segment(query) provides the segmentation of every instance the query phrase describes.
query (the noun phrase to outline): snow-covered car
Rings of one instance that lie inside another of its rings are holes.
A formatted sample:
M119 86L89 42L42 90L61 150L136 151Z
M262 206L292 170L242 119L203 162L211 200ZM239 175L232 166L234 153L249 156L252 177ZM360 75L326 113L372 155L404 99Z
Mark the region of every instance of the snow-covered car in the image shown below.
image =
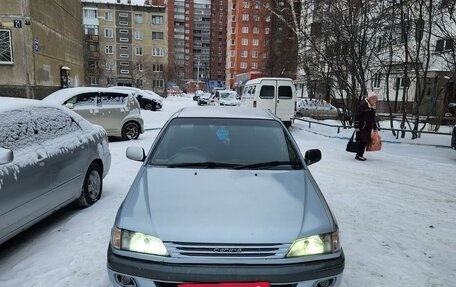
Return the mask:
M140 111L140 107L138 102L131 92L124 90L117 90L109 88L91 87L79 87L77 88L68 88L59 90L49 95L42 100L44 102L63 105L77 113L92 123L101 125L107 132L108 136L121 137L125 140L137 139L144 131L144 122Z
M126 153L128 158L143 162L123 202L118 210L112 231L107 256L108 277L114 286L176 286L187 286L182 284L215 284L203 286L240 286L244 287L291 286L332 287L340 285L345 259L339 240L339 230L338 225L317 183L312 176L308 166L321 160L321 152L317 149L308 150L303 157L292 136L280 120L268 110L236 107L207 106L203 107L187 107L178 111L168 120L147 155L142 147L128 147Z
M210 99L212 96L212 94L208 93L202 93L204 94L200 94L199 98L198 96L197 104L201 106L205 105L209 105L210 101Z
M156 111L161 109L163 105L162 101L162 97L159 96L159 95L152 91L148 90L143 90L138 88L126 86L114 86L110 87L110 88L122 90L126 90L132 92L137 99L140 105L140 107L146 110Z
M296 110L297 114L301 116L318 117L328 117L337 118L340 112L339 109L324 100L320 99L308 98L298 98L296 106L297 106Z
M217 90L215 94L218 102L218 105L223 106L239 106L240 104L240 100L238 99L238 95L235 91L229 90Z
M76 201L82 207L91 206L100 199L102 191L102 181L109 171L111 163L111 158L106 131L102 127L92 124L67 108L57 105L51 105L36 100L0 97L0 244L4 242L66 205Z

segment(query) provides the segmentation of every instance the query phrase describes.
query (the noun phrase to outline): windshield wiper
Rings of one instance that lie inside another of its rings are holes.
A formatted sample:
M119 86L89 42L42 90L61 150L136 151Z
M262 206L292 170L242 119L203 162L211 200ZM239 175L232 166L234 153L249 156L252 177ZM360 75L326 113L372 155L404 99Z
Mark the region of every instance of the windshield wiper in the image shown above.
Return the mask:
M301 164L300 162L295 160L296 161L272 161L256 163L252 164L242 165L234 167L234 169L250 169L265 168L269 168L284 165L290 165L295 168L301 166Z
M186 163L180 163L170 164L167 166L168 168L185 167L197 167L216 168L231 168L241 166L238 164L227 163L215 162L188 162Z

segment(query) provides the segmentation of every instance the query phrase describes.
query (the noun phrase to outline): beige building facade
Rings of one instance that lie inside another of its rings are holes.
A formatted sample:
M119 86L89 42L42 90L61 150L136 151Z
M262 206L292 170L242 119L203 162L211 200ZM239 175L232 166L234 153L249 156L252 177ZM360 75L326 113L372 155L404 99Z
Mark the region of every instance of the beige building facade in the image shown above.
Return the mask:
M40 99L52 92L63 87L78 86L83 84L84 78L84 65L83 50L84 44L82 27L82 6L80 1L16 0L2 0L0 14L0 96L10 96Z
M86 69L86 83L90 86L131 86L151 90L159 94L166 94L166 88L168 64L168 40L167 11L165 5L157 1L147 2L142 5L133 5L127 1L118 1L114 3L100 3L92 1L83 1L83 27L86 43L85 51Z

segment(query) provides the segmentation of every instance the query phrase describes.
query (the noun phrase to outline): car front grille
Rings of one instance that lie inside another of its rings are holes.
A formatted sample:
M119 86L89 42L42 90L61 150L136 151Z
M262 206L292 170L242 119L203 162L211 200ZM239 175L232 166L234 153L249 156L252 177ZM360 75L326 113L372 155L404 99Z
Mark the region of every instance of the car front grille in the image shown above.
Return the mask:
M172 257L202 257L211 258L215 257L222 258L283 258L288 250L290 244L218 244L196 243L185 243L167 242L165 244Z

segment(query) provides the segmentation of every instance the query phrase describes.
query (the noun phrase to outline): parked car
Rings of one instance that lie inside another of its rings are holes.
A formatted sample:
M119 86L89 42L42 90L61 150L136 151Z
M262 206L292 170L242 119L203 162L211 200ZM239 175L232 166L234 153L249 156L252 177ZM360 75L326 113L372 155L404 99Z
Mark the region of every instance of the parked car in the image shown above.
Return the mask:
M137 139L140 134L144 132L144 123L140 111L139 103L132 93L124 90L117 90L109 88L87 87L80 87L78 88L72 88L62 89L55 92L46 97L41 101L45 102L64 105L68 108L74 111L92 123L101 125L107 132L108 136L121 137L125 140Z
M235 91L229 90L217 90L215 94L217 95L215 97L217 100L218 105L223 106L239 106L240 104L240 100L238 99L238 95Z
M100 199L102 191L102 181L110 169L111 159L106 131L101 127L90 123L75 113L61 106L47 104L37 100L0 97L0 244L4 242L61 208L73 202L77 202L82 207L90 206Z
M132 92L137 99L140 105L140 107L146 110L156 111L161 109L163 105L162 100L162 99L159 95L152 91L148 91L133 87L125 86L114 86L109 88L125 90Z
M201 106L206 105L208 105L210 101L210 99L212 96L212 94L208 93L202 93L204 94L200 94L197 101L197 104Z
M269 111L263 109L215 106L211 107L188 107L179 111L168 120L147 155L142 147L128 147L126 153L128 158L144 162L118 211L111 235L107 257L108 276L113 286L177 286L188 283L229 283L233 286L253 287L262 286L293 286L334 287L340 284L344 267L344 255L340 245L338 225L308 167L321 159L321 152L317 149L308 150L303 157L293 138L279 118Z
M451 147L454 149L456 149L456 124L453 128L452 132L451 143Z
M296 91L294 81L290 78L262 77L248 80L245 84L241 98L241 106L246 107L250 107L268 109L280 118L287 127L291 126L295 115L296 103Z

